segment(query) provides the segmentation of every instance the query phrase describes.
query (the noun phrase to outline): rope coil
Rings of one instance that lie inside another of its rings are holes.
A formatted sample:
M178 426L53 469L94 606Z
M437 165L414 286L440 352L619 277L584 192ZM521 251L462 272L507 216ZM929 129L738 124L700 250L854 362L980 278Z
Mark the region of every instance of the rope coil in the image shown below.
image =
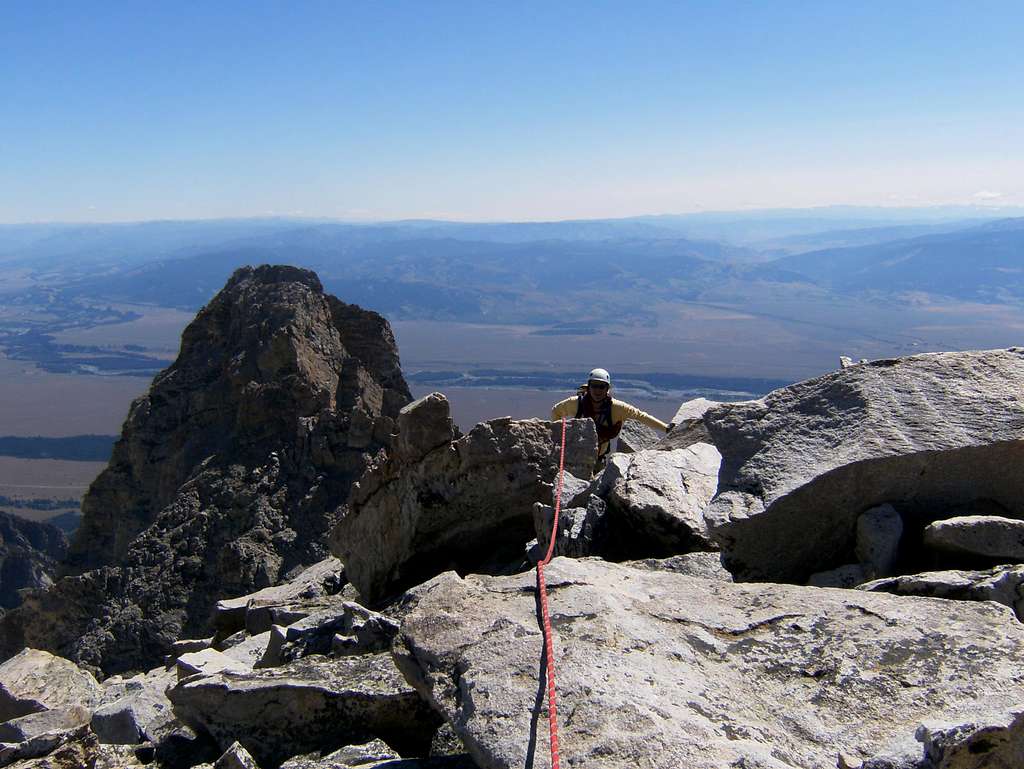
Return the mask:
M540 596L544 638L549 711L548 716L550 740L551 769L560 769L557 723L557 710L553 645L544 568L552 559L558 527L563 485L566 432L566 418L561 419L561 443L558 480L554 503L554 518L547 551L545 558L537 563L537 579Z

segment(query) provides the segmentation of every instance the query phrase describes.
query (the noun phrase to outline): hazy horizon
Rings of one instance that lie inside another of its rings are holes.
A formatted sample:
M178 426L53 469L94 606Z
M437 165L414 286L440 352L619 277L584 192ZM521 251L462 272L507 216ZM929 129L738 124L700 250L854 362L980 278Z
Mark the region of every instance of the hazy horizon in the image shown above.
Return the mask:
M156 215L150 218L130 219L67 219L0 221L0 226L63 225L122 225L161 223L277 220L286 221L359 225L394 225L423 222L435 222L449 224L523 224L562 223L707 216L734 216L738 218L757 216L812 215L847 212L854 214L903 214L912 217L916 214L927 219L930 214L944 220L959 217L988 219L1024 217L1024 204L1014 205L987 203L909 206L892 204L860 205L841 203L827 203L802 207L755 207L731 209L701 209L670 211L660 211L618 216L526 218L503 217L487 218L402 217L394 218L367 218L291 215L285 214L259 215L173 217ZM836 219L836 223L841 224L843 219Z

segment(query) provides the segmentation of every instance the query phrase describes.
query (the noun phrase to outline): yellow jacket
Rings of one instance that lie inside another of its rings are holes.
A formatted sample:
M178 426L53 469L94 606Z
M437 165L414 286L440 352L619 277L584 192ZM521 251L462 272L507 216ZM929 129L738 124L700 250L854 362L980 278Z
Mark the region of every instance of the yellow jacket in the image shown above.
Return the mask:
M668 424L627 403L616 398L612 398L612 422L617 425L628 419L637 420L655 429L663 431L668 431ZM577 411L577 396L572 396L557 403L552 407L551 414L552 422L564 418L575 418ZM599 456L607 452L609 446L607 441L601 443L598 452Z

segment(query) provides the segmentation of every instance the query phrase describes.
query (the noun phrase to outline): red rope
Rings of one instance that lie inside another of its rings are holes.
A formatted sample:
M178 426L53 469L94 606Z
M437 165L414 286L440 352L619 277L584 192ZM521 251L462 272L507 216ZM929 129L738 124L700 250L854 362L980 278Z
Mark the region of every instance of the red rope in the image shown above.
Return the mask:
M563 416L562 421L561 446L558 480L554 503L554 517L548 549L545 558L537 563L537 580L540 593L545 649L549 711L548 717L550 738L551 769L560 769L557 724L557 712L554 656L544 568L551 560L557 535L563 483L566 430L566 421Z

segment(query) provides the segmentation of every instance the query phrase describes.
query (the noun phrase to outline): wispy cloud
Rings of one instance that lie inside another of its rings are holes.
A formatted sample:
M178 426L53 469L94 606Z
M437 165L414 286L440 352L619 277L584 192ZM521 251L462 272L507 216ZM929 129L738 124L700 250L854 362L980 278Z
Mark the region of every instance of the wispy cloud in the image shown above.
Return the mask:
M979 201L993 201L1002 199L1006 197L1006 193L987 190L982 190L972 194L972 199Z

